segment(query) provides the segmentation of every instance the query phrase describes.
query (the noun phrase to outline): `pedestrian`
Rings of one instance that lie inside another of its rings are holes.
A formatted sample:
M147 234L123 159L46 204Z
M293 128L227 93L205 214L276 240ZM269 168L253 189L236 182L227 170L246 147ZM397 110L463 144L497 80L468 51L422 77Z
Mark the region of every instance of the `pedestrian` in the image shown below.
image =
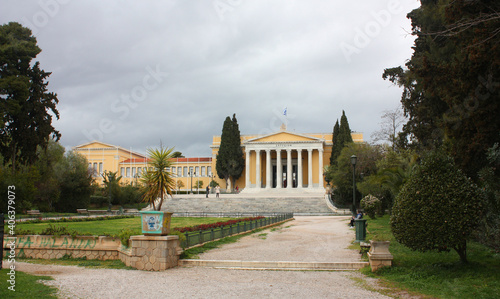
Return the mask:
M210 197L208 196L210 191L210 187L208 185L206 188L206 198Z
M216 198L219 198L220 191L220 187L218 186L216 186L215 190L216 188Z

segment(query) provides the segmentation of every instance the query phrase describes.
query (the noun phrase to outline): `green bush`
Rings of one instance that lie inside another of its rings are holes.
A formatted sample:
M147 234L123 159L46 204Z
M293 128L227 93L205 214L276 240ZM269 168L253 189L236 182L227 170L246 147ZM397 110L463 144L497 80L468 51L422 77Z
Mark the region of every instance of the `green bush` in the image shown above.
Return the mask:
M453 249L459 254L461 261L466 262L466 242L482 217L484 201L484 196L480 189L454 164L453 159L440 152L433 152L422 159L422 160L403 187L396 200L392 211L391 222L391 228L397 241L414 250L425 251L433 250L446 251Z
M360 203L365 212L371 219L375 219L375 214L378 213L379 215L383 213L380 212L382 206L382 202L376 197L370 194L366 196L362 199Z

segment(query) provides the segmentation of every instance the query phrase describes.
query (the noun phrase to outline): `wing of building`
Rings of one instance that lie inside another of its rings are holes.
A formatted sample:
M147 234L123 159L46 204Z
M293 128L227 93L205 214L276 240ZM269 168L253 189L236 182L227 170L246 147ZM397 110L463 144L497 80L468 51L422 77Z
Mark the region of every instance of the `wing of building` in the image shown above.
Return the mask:
M323 175L323 169L329 162L332 146L332 133L316 133L300 134L283 129L278 132L265 135L241 135L241 141L245 158L245 168L240 178L235 182L235 186L227 185L228 189L237 189L247 193L270 192L294 192L299 191L323 192L326 184ZM97 183L102 184L102 174L106 171L116 172L123 177L121 182L125 184L140 184L140 175L148 165L148 160L146 156L121 147L96 141L73 147L73 150L86 157ZM220 144L221 136L214 136L212 146L212 157L201 157L179 158L174 159L170 170L176 178L178 190L196 192L197 182L201 182L202 191L214 179L222 188L226 188L226 182L218 178L215 169L216 159ZM363 142L363 133L352 132L354 142Z

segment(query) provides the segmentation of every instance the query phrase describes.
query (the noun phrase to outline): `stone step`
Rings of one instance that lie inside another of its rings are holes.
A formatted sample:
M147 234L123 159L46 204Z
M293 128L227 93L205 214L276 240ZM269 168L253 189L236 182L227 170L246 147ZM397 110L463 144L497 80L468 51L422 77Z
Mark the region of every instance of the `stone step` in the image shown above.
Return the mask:
M367 262L307 262L285 261L252 261L230 260L209 260L187 259L181 259L179 262L179 266L190 267L208 267L213 268L236 269L268 270L276 270L299 271L309 270L324 271L349 271L358 270L370 264Z
M287 212L302 213L329 213L333 212L327 206L323 197L313 197L289 198L281 197L277 198L267 197L259 197L255 198L251 197L245 198L241 197L229 198L199 198L175 198L164 201L163 209L178 212L278 212L283 213Z

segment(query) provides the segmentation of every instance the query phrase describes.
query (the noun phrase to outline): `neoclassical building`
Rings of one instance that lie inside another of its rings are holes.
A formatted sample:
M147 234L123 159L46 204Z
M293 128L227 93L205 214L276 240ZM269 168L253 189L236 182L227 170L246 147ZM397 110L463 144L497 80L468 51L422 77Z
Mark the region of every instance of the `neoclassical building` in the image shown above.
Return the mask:
M328 165L333 143L331 133L317 133L301 134L288 131L284 127L278 132L266 135L241 135L241 142L245 157L245 167L244 172L236 182L234 187L245 193L268 192L295 192L299 190L303 192L324 192L326 184L323 175L324 166ZM215 163L220 144L221 136L214 136L212 146L212 160L215 170ZM355 142L363 142L363 134L354 132L352 136ZM225 182L220 182L221 186L225 186Z
M241 140L245 161L245 169L233 188L237 188L244 193L301 192L324 192L326 183L323 177L324 167L329 164L332 147L332 133L315 133L301 134L288 131L283 127L280 131L265 135L242 135ZM73 147L74 151L86 157L97 183L102 184L102 174L106 171L118 172L122 178L121 182L125 184L139 184L141 175L145 168L149 167L147 156L122 147L96 141ZM174 159L170 170L179 184L179 190L197 192L196 182L201 180L203 190L213 180L217 181L222 188L226 189L226 182L218 177L216 171L216 160L222 136L213 136L213 141L210 147L212 151L212 157L200 157L178 158ZM354 142L363 142L363 133L352 132Z

